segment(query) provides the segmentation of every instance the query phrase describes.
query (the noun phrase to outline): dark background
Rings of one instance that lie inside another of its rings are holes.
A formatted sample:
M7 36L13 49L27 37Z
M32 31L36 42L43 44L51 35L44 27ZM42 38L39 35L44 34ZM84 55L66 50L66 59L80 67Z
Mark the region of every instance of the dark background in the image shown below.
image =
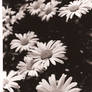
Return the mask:
M57 65L56 66L50 65L50 67L43 73L41 75L40 73L38 78L28 78L25 80L19 82L19 83L21 87L21 92L36 92L35 88L38 83L42 78L47 79L51 74L55 74L57 79L59 79L62 74L63 73L68 74L68 78L69 76L73 76L73 81L76 81L80 84L77 86L83 89L82 92L92 92L92 9L88 14L84 15L83 15L81 19L79 19L75 17L67 23L65 21L66 17L60 18L57 13L53 18L48 21L50 22L43 21L43 22L40 20L42 19L37 16L38 15L32 16L26 11L26 15L24 18L13 25L13 35L8 36L8 40L4 41L3 49L5 53L6 52L4 59L3 65L3 69L7 71L8 72L11 70L17 70L16 67L16 66L21 59L22 61L25 54L26 56L27 52L23 52L19 54L20 53L15 53L14 50L10 50L10 44L11 40L15 38L14 34L17 33L27 33L30 29L30 31L34 31L38 36L39 40L43 42L47 42L50 40L61 40L67 47L67 51L66 55L68 58L68 60L65 60L65 64L63 65L57 63ZM21 5L22 5L30 2L26 2L23 0L3 0L3 4L6 8L7 4L13 10L17 11ZM62 3L63 4L57 7L60 7L64 5L67 4L71 1L74 1L72 0L63 0ZM46 0L48 1L50 0Z

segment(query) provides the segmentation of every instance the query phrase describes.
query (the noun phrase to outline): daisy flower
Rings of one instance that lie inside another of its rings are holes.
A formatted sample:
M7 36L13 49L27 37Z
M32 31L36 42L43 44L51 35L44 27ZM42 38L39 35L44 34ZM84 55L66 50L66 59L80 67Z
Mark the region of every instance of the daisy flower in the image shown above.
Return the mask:
M12 11L11 8L7 8L9 7L5 8L3 5L2 7L2 11L3 15L2 13L3 17L2 21L5 22L9 22L10 20L10 16L13 16L15 13L15 11Z
M18 20L20 20L25 17L25 11L27 7L27 3L26 5L24 5L20 7L18 12L17 12L15 16L12 16L11 24L12 23L13 25L16 21L17 24Z
M2 16L3 28L3 39L7 37L8 35L12 34L12 26L11 25L12 17L16 15L14 15L15 13L15 11L12 11L11 8L7 8L9 7L5 8L3 5L2 7L2 12L3 18Z
M27 56L25 57L24 58L24 62L20 61L18 65L17 64L17 69L20 69L18 70L19 74L21 74L25 76L26 76L27 73L28 75L29 76L33 77L34 76L38 76L38 72L44 71L42 70L44 69L42 65L41 67L41 64L38 62L34 62L34 60L28 56Z
M54 74L53 74L48 78L48 82L45 79L42 79L42 82L39 82L39 85L36 88L37 89L37 92L80 92L81 90L81 89L76 87L77 86L77 82L72 82L72 77L70 77L66 80L66 75L65 74L62 74L61 78L57 81ZM49 83L48 83L49 82Z
M5 25L3 25L3 39L4 39L11 34L12 34L12 26L8 23Z
M52 15L55 15L57 11L58 7L56 7L60 2L53 0L50 1L52 2L48 2L45 6L41 11L39 15L39 17L41 17L43 22L43 20L50 21L48 20L54 16Z
M29 50L33 45L34 47L35 42L36 43L38 39L37 37L36 39L37 35L36 36L34 32L30 32L26 33L22 34L24 35L20 34L15 34L15 36L19 39L15 39L11 41L10 46L11 44L11 49L17 48L16 49L15 51L18 52L18 51L22 52L24 50Z
M49 41L46 45L46 43L39 42L37 43L37 47L34 47L32 51L31 49L32 53L30 53L30 56L34 58L34 60L39 62L43 64L44 67L48 67L50 65L50 61L53 65L56 65L56 62L58 62L62 64L64 63L63 60L60 59L65 59L65 55L64 55L66 52L66 46L63 46L63 42L62 44L61 41L57 40L59 41L54 41L53 40Z
M16 81L18 81L22 79L23 79L23 77L19 75L18 77L17 73L18 72L16 72L12 70L12 72L11 70L7 76L6 71L3 72L3 87L4 91L5 89L9 91L10 92L14 92L13 87L15 89L19 89L20 87Z
M30 6L28 8L29 13L31 13L31 15L34 15L39 13L44 6L45 4L44 5L45 0L36 0L38 1L34 1L33 3L30 3Z
M72 2L71 1L69 5L65 5L65 6L60 8L59 13L60 11L59 16L61 17L66 16L66 22L68 22L68 20L73 18L74 14L75 15L79 18L83 17L82 16L82 14L84 14L88 13L91 8L92 10L92 3L88 0L76 0Z

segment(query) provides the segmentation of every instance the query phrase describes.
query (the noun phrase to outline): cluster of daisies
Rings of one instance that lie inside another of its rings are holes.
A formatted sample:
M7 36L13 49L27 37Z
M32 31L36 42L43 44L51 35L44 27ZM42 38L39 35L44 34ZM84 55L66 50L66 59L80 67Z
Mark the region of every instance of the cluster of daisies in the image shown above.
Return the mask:
M38 73L47 69L50 65L50 63L54 65L56 65L56 62L63 64L64 62L62 61L66 58L65 56L66 50L66 46L64 46L62 42L59 40L56 41L52 40L51 40L47 43L40 42L38 38L37 39L37 35L35 35L35 33L31 31L31 32L26 33L22 34L15 34L16 38L17 39L13 39L10 44L11 45L11 49L15 49L15 52L17 52L21 53L23 51L27 51L28 54L24 57L24 61L20 61L16 68L19 69L18 73L21 74L25 75L24 76L28 73L29 76L38 76Z
M24 12L25 10L24 6L20 7L19 11L17 12L13 11L12 9L7 6L7 7L2 6L2 11L3 19L2 17L3 27L3 39L5 39L8 35L12 34L13 30L13 27L14 23L18 22L18 20L22 20L20 19L24 18L25 14Z
M77 82L73 82L72 79L72 77L66 78L68 76L64 74L63 73L59 80L56 80L55 75L53 74L48 78L48 82L44 79L40 80L42 81L40 82L39 83L36 87L37 92L80 92L81 90L81 89L77 87ZM7 92L4 90L6 89L10 92L14 92L14 89L17 89L17 91L20 87L18 83L15 81L18 81L24 78L22 76L17 74L17 72L16 72L12 70L12 72L11 70L7 76L6 72L3 73L4 80L3 81L3 88L4 88L3 92Z
M58 16L62 17L65 16L66 16L66 22L68 22L68 20L73 18L75 14L78 18L81 18L82 14L85 14L89 12L90 9L91 11L92 7L92 1L90 0L75 0L72 2L71 2L67 5L60 7L57 6L60 4L61 4L63 3L56 0L51 0L50 2L46 3L45 4L46 0L36 0L38 1L34 1L34 2L29 4L27 8L30 14L33 15L38 14L39 18L40 16L43 22L43 20L49 21L50 17L51 18L59 12Z
M25 56L24 57L23 61L19 61L18 65L16 66L17 70L18 71L11 70L8 74L8 76L6 71L3 72L4 79L3 80L3 91L8 90L10 92L14 92L14 89L19 90L20 88L18 81L24 80L27 76L31 78L32 77L39 77L39 74L45 72L51 64L55 66L56 64L57 63L64 64L64 59L66 59L65 52L66 54L66 47L60 40L54 41L56 40L50 40L50 41L46 43L47 42L40 42L35 33L31 31L28 32L23 34L15 34L16 39L13 39L10 44L11 46L10 48L15 50L15 52L22 53L23 51L27 51L27 55ZM56 80L55 76L53 73L49 78L49 83L44 79L43 78L41 83L40 81L36 88L37 92L57 92L55 91L62 92L79 92L82 90L79 88L77 88L77 82L72 82L72 77L69 77L66 81L66 76L68 75L63 74L59 80ZM49 88L50 90L47 89Z
M65 52L66 54L66 46L60 41L62 40L51 40L47 42L40 42L39 38L37 36L33 31L29 31L29 32L23 34L19 33L20 34L15 33L15 39L12 40L10 44L10 49L12 49L16 52L19 53L23 53L21 52L25 51L28 53L24 57L22 61L18 61L18 63L16 67L17 69L17 71L11 70L7 75L7 72L5 70L3 73L3 92L4 92L7 90L10 92L14 92L14 89L19 90L20 88L20 84L19 86L18 81L24 80L26 77L27 76L31 78L32 77L39 77L40 73L42 73L46 71L50 65L51 64L55 66L56 64L57 63L64 64L64 60L66 59ZM74 16L75 15L80 18L81 18L82 14L85 14L89 12L92 8L92 0L76 0L72 2L69 3L69 4L62 7L57 6L62 3L56 0L52 0L48 2L45 1L47 0L35 0L37 1L32 1L32 2L28 4L28 3L20 7L18 12L13 11L12 9L7 6L7 7L2 6L3 12L3 38L5 39L8 35L13 33L13 27L14 23L17 23L19 19L20 20L25 17L25 11L28 11L32 16L35 15L39 15L37 16L41 17L42 21L46 20L47 21L51 20L49 19L51 18L58 13L58 17L59 15L61 17L66 16L66 20L68 23L68 20L73 18ZM48 82L44 79L40 82L39 83L36 87L37 92L75 92L79 92L82 90L77 86L77 82L72 82L72 77L67 78L67 75L63 74L61 76L59 80L56 80L55 76L54 74L50 74L52 75L48 78Z
M31 1L31 3L24 4L21 8L20 6L19 12L12 11L11 8L7 8L9 7L5 8L3 5L3 31L4 29L3 34L4 32L3 37L3 38L7 37L10 34L12 34L12 27L15 22L17 22L17 20L20 20L25 17L25 11L28 11L32 16L34 15L38 15L41 19L43 22L44 20L49 21L54 15L58 14L58 16L62 17L66 16L66 22L68 22L68 20L73 18L74 16L78 16L76 17L81 18L82 16L82 14L87 14L91 9L92 11L92 0L74 0L73 2L69 2L69 4L67 5L63 5L65 6L60 7L57 5L62 5L62 2L56 0L52 0L48 2L45 1L47 0L34 0L36 1Z

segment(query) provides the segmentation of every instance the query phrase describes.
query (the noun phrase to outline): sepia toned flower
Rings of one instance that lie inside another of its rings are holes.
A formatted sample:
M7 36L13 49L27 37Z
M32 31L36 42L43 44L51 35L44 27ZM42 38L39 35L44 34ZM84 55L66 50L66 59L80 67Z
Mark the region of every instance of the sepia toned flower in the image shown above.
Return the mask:
M49 21L49 19L53 17L56 13L58 8L57 5L61 2L59 2L55 0L51 0L51 2L48 2L42 10L38 16L42 18L42 22L44 20Z
M16 21L17 24L19 19L20 20L25 17L25 11L27 7L27 3L26 5L24 5L20 7L18 12L17 12L15 16L12 16L11 22L13 25Z
M48 82L44 79L43 78L41 82L38 83L40 84L36 87L37 91L38 92L80 92L81 90L82 89L75 87L77 86L77 82L72 82L72 77L69 77L66 81L66 77L68 77L64 74L62 74L61 78L57 81L54 74L53 74L48 78Z
M30 77L36 76L37 77L38 76L38 72L42 72L44 68L42 67L44 66L40 66L42 65L38 62L35 62L33 59L28 56L24 57L24 62L20 61L18 65L17 64L17 68L20 75L21 74L25 76L28 74L28 76L32 76Z
M51 40L51 42L50 40L47 44L45 43L39 42L37 43L37 47L33 47L35 48L32 50L31 49L32 53L30 55L34 58L37 63L38 61L42 63L44 65L42 66L48 67L50 65L50 61L53 65L56 65L56 62L58 62L62 64L64 63L62 59L65 59L66 47L67 46L63 46L63 42L62 44L60 40L56 41Z
M14 89L19 89L20 87L16 81L18 81L24 78L22 76L17 74L17 72L16 72L12 70L12 72L11 70L7 76L7 74L5 70L3 73L3 87L4 91L5 89L9 91L10 92L14 92Z
M45 0L38 0L36 1L32 2L34 3L30 3L29 7L28 5L28 10L30 14L31 12L31 15L34 15L39 13L44 6L45 4L44 5Z
M38 41L37 34L36 36L34 32L29 32L27 33L22 34L24 35L20 34L15 34L15 36L19 39L13 39L10 44L11 45L11 49L15 49L16 47L16 50L14 51L18 52L18 51L22 52L23 50L28 51L33 45L34 47L34 44Z
M11 26L12 22L12 17L16 15L14 15L15 13L15 11L12 11L11 8L7 8L9 7L5 8L3 5L2 8L2 15L4 16L2 16L3 28L2 26L3 30L3 39L7 37L8 35L12 34L12 24Z
M15 13L15 11L12 11L11 8L7 8L9 7L5 8L3 5L2 8L2 14L3 16L2 21L5 22L9 22L10 20L10 16L13 16Z
M92 2L91 4L89 0L76 0L72 2L71 1L69 5L65 5L65 6L60 8L59 13L60 11L59 16L61 17L66 16L66 22L68 22L68 20L73 18L75 14L78 18L81 18L82 16L82 14L84 14L88 13L91 8L92 10Z

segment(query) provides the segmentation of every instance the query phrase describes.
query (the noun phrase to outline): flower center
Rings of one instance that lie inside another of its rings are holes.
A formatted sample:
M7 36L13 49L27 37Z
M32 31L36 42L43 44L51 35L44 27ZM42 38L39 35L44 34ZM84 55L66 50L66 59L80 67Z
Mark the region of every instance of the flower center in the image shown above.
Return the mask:
M9 81L6 79L4 79L3 82L3 86L7 85Z
M74 6L70 6L69 9L71 12L75 12L76 11L80 8L79 7L78 5L72 5Z
M44 50L43 52L42 50L41 57L42 61L44 59L48 59L52 57L52 51L50 50Z
M52 10L51 8L48 8L45 13L46 13L46 15L50 14Z
M27 37L26 39L22 39L21 41L21 45L27 45L29 41L28 41Z
M34 63L30 61L30 62L27 63L27 70L32 70L32 66Z
M39 3L35 3L34 8L35 10L40 8L40 4Z

